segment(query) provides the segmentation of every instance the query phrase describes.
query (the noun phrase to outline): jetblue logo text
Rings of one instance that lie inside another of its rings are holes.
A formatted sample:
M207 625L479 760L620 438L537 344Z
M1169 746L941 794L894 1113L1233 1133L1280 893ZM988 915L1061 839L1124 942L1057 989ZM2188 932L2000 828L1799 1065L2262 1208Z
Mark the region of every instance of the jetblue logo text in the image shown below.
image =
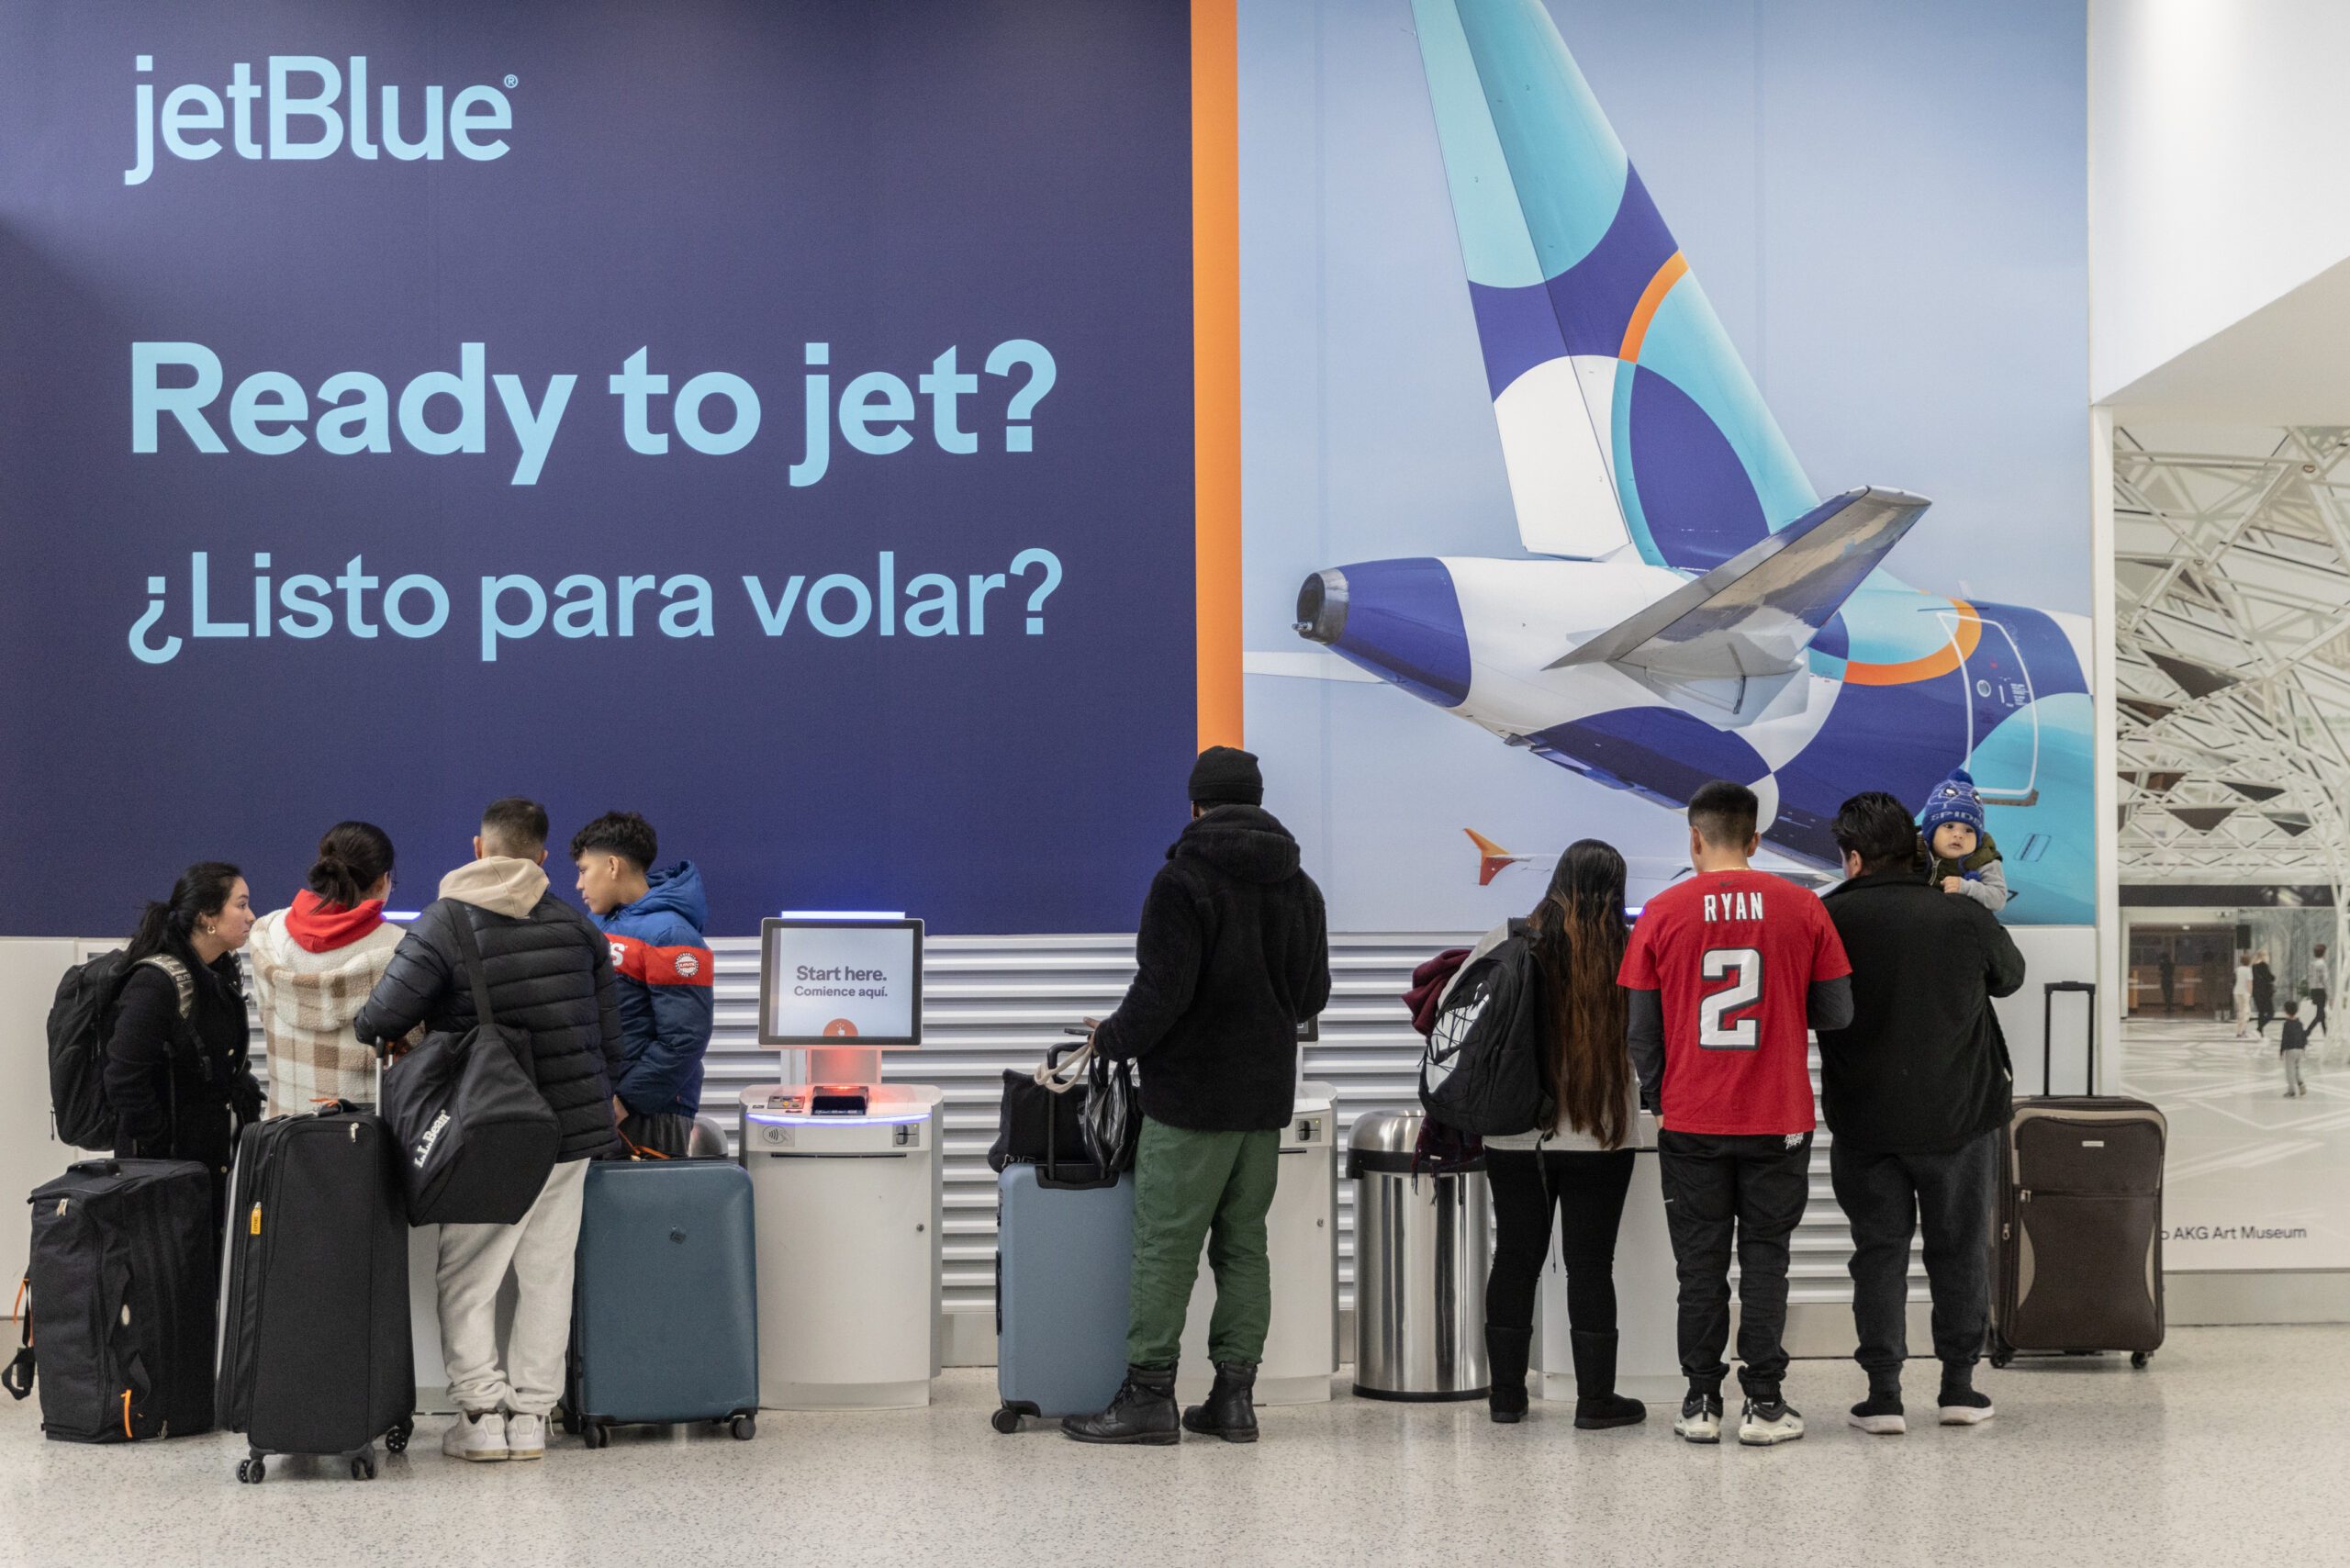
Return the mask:
M352 56L341 65L319 55L271 55L259 83L249 62L234 62L228 83L219 89L194 82L169 89L158 106L155 83L142 80L135 84L134 160L122 175L125 185L143 185L154 173L159 152L187 162L205 162L229 149L245 160L318 161L346 151L359 160L442 161L450 151L467 161L487 162L504 157L509 145L498 133L513 129L511 103L499 88L477 84L453 94L440 84L408 88L387 83L371 91L367 57ZM154 71L152 55L137 55L134 70L143 77Z

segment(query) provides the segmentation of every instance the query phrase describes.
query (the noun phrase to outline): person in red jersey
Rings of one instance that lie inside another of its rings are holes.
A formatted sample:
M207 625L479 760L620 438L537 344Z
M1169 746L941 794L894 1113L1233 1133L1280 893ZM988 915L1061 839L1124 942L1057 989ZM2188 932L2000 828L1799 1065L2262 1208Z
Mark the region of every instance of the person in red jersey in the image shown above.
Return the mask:
M1618 979L1629 993L1628 1043L1644 1097L1660 1113L1660 1169L1679 1282L1678 1353L1690 1386L1673 1430L1692 1443L1720 1440L1729 1308L1729 1270L1734 1241L1740 1271L1741 1444L1763 1447L1802 1437L1802 1417L1783 1398L1789 1239L1806 1207L1815 1107L1807 1063L1808 1030L1841 1028L1852 1021L1851 968L1834 925L1812 891L1749 866L1758 847L1759 800L1747 787L1717 780L1697 791L1688 808L1693 876L1648 902L1632 933Z

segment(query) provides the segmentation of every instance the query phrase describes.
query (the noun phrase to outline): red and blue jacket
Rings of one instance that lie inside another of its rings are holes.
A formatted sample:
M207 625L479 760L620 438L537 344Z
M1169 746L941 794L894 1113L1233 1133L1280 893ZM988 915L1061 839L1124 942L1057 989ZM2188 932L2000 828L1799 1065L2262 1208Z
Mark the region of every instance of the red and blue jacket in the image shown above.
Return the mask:
M610 943L624 1040L625 1065L614 1091L631 1113L643 1115L671 1113L690 1116L698 1112L713 1016L712 957L703 935L708 908L699 872L689 861L649 870L646 895L598 919Z

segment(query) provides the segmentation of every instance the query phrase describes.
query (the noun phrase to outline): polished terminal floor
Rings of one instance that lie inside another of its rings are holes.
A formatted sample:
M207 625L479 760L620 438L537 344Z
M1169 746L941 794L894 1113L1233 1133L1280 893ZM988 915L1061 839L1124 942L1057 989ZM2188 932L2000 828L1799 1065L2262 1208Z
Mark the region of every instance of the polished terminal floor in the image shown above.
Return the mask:
M1266 1412L1264 1440L1251 1449L1203 1440L1158 1450L1084 1449L1046 1429L997 1436L991 1371L952 1370L926 1412L764 1417L756 1439L625 1432L603 1453L562 1439L543 1462L464 1466L439 1455L437 1418L370 1484L324 1462L277 1461L259 1488L230 1479L241 1445L225 1435L95 1450L43 1442L32 1403L0 1409L0 1563L78 1568L95 1563L249 1568L721 1563L1052 1565L1149 1568L1161 1564L1391 1565L1476 1563L2190 1564L2344 1562L2341 1454L2350 1451L2350 1403L2327 1391L2350 1351L2350 1327L2180 1329L2143 1373L2120 1358L2030 1362L1982 1378L2000 1414L1988 1425L1870 1439L1842 1425L1856 1383L1849 1362L1797 1361L1787 1385L1812 1434L1779 1450L1696 1449L1673 1439L1662 1407L1641 1428L1579 1435L1565 1406L1539 1402L1526 1425L1493 1427L1482 1407L1356 1401ZM1931 1398L1931 1365L1912 1362L1912 1395Z

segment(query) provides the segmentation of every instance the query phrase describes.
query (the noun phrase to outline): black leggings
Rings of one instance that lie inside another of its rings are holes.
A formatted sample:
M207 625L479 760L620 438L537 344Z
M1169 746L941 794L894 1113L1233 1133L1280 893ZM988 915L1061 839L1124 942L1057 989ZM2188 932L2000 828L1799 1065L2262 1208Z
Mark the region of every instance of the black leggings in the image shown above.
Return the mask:
M1608 1334L1617 1330L1617 1303L1612 1273L1616 1240L1634 1167L1634 1151L1489 1151L1486 1159L1496 1224L1496 1249L1487 1287L1485 1321L1494 1327L1531 1328L1537 1286L1550 1248L1553 1204L1560 1216L1561 1256L1567 1273L1567 1308L1573 1329Z

